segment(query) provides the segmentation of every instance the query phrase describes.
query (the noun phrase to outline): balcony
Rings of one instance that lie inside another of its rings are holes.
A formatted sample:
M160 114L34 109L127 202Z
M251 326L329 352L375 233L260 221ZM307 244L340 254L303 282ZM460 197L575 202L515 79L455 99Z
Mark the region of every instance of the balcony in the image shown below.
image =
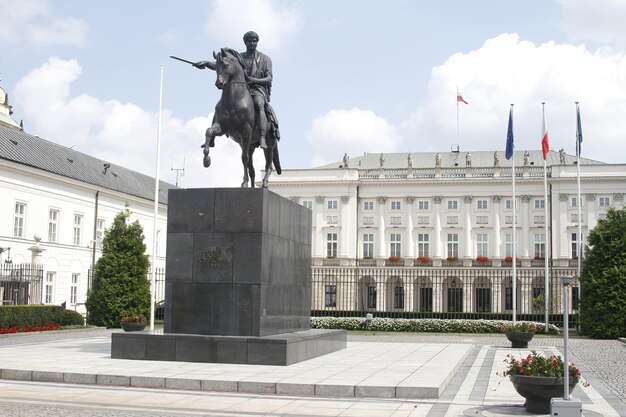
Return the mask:
M322 266L340 266L340 261L339 259L331 258L324 258L326 259L322 259Z
M385 260L385 266L396 267L404 267L405 265L405 261L399 257L397 256L392 256Z
M367 267L375 267L376 265L376 260L374 259L359 259L357 260L357 264L358 266Z

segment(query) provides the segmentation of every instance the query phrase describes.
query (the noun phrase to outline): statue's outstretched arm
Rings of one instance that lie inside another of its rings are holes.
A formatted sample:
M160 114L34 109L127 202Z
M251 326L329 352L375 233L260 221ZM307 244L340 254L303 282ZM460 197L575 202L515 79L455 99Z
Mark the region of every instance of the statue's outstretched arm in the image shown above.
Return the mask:
M213 70L215 70L215 65L217 64L213 61L200 61L195 63L194 62L193 66L199 69L203 69L207 68Z

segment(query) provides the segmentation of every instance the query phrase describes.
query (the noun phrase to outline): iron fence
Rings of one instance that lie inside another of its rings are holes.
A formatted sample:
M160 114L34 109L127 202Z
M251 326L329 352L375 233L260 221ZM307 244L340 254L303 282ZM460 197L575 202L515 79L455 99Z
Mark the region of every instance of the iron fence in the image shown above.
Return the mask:
M40 304L42 300L43 267L41 265L4 263L0 267L0 303L4 305L33 304Z

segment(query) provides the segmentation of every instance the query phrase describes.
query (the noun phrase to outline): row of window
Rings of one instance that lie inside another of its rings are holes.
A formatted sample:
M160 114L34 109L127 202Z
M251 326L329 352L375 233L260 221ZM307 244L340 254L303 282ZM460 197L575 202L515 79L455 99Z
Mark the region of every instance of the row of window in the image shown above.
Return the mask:
M475 312L493 312L492 305L492 289L488 287L474 288L474 295L473 299ZM444 304L447 312L463 312L463 288L447 288L445 295L446 299ZM418 311L423 312L433 312L433 287L420 287L417 296ZM388 303L391 308L397 310L405 310L405 286L395 285L390 294L391 298ZM359 307L370 310L374 310L378 308L377 303L377 286L374 284L367 284L364 289L363 305ZM337 308L337 285L325 285L325 295L324 304L326 308ZM512 288L508 287L504 289L504 309L510 311L513 309L512 293L513 294ZM579 294L578 287L572 287L571 298L572 310L578 310ZM534 299L544 295L544 288L533 288L532 295ZM541 311L540 307L535 310Z
M417 236L417 257L430 257L430 233L419 233ZM459 233L448 233L447 236L445 257L459 257ZM489 257L489 235L486 233L478 233L476 236L476 257ZM389 256L394 257L402 257L402 235L398 233L391 233L389 236ZM363 258L374 258L374 234L368 233L362 234L362 254ZM546 242L544 233L534 233L534 257L544 259L546 252ZM332 258L337 257L338 245L338 234L334 232L327 233L327 249L326 256ZM505 256L513 256L513 243L512 234L505 234ZM578 256L578 233L571 233L571 255L573 258Z
M54 297L55 290L56 276L57 273L53 271L47 271L46 274L46 278L44 290L44 304L56 304L57 302ZM78 290L80 279L80 273L72 273L71 279L70 292L70 297L69 304L76 304L78 301Z
M489 199L475 199L475 206L477 210L489 210ZM417 209L421 211L430 210L430 200L417 200ZM598 207L609 207L611 204L611 197L607 196L602 196L598 198ZM402 210L402 200L392 200L390 203L390 208L393 212ZM459 210L459 200L455 199L451 199L446 202L448 210ZM541 198L533 199L533 205L534 209L545 209L545 200ZM336 210L338 207L338 200L332 199L326 200L326 208L330 210ZM363 211L373 211L375 207L374 201L363 201ZM513 199L504 199L504 206L506 210L511 210L513 206ZM578 197L570 197L570 208L578 208ZM302 205L310 209L314 206L312 200L303 200ZM518 208L516 203L516 209Z

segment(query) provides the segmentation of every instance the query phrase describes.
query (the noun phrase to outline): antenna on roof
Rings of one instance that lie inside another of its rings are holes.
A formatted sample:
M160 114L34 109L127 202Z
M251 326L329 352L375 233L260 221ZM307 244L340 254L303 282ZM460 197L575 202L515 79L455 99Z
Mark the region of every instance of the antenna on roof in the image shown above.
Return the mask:
M451 147L451 152L458 153L460 152L460 145L458 144L452 144Z
M176 172L176 179L175 184L178 188L179 182L179 176L182 177L184 176L185 168L185 159L184 157L183 163L183 167L181 168L174 168L172 165L171 170Z

